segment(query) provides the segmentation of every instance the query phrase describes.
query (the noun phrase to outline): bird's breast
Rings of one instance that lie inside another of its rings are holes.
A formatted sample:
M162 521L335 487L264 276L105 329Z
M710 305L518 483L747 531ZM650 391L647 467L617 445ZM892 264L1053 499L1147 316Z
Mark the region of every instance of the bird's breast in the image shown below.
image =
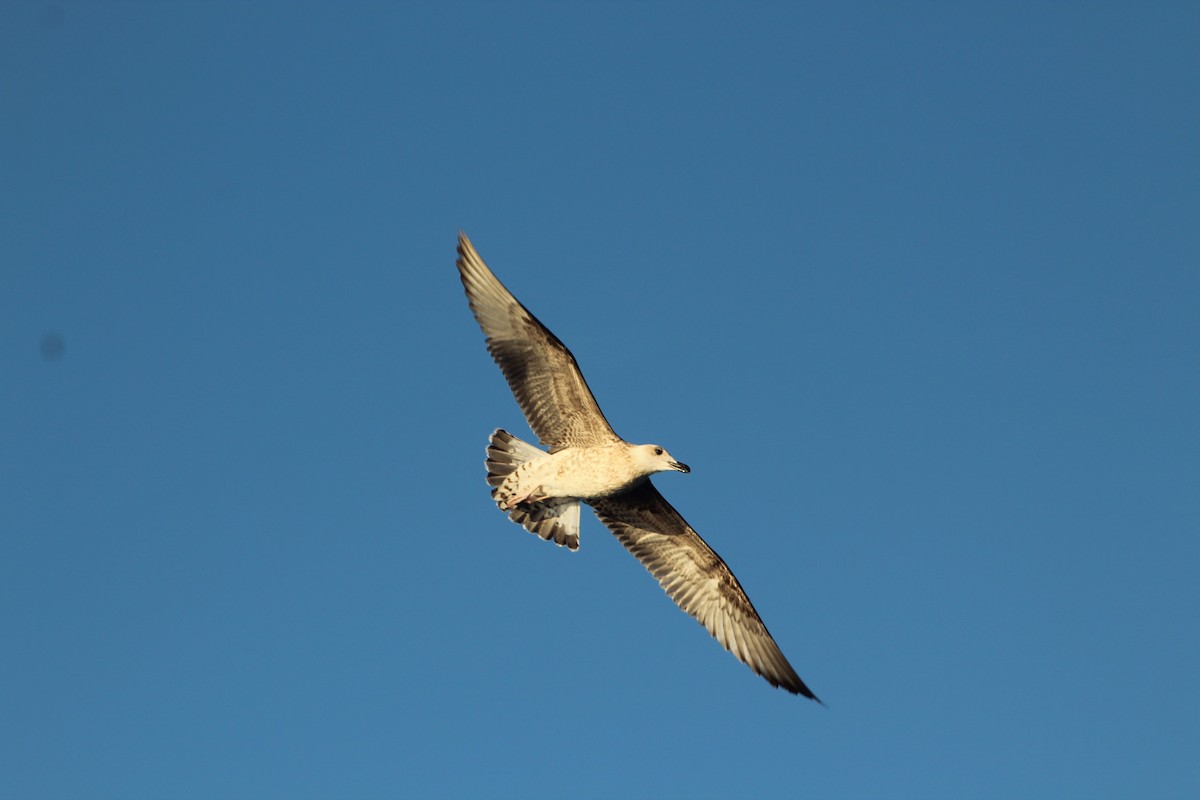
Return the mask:
M529 463L529 474L522 477L522 482L531 480L531 485L540 485L544 494L553 497L567 497L584 499L604 497L624 490L645 477L634 466L624 449L619 446L602 446L587 448L568 448Z

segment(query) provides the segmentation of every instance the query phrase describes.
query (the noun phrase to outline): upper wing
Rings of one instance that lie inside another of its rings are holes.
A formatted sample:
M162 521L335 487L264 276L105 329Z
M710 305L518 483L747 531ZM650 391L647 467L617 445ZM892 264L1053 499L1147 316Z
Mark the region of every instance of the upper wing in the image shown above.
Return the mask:
M650 572L679 607L697 620L733 655L774 686L819 701L786 660L730 569L647 480L631 490L606 498L589 501L599 518Z
M591 446L620 441L605 418L584 379L573 356L562 342L521 305L488 268L465 235L459 232L457 265L472 310L485 335L489 352L502 371L531 428L543 444L552 451L573 446Z

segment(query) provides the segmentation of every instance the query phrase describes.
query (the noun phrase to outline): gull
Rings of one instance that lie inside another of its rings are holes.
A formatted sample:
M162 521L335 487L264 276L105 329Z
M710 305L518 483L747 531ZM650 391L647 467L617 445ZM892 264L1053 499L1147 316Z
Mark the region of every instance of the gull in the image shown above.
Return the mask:
M589 388L571 351L509 292L486 265L465 234L459 232L457 265L470 307L485 336L488 351L501 370L528 423L548 453L497 428L491 436L487 450L487 479L497 506L515 522L544 539L576 551L579 546L580 502L585 502L631 554L635 556L683 611L697 620L729 652L772 685L820 702L787 661L730 569L650 482L652 473L691 471L659 445L627 443L613 431Z

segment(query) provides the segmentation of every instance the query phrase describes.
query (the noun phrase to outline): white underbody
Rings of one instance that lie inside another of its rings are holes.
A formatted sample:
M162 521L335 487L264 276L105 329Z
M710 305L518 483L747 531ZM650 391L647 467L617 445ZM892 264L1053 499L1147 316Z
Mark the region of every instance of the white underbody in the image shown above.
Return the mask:
M496 497L502 508L510 508L523 502L538 502L552 498L588 500L592 498L605 497L627 489L647 476L647 471L630 457L628 443L621 442L608 445L583 448L569 448L531 460L514 470L497 490Z

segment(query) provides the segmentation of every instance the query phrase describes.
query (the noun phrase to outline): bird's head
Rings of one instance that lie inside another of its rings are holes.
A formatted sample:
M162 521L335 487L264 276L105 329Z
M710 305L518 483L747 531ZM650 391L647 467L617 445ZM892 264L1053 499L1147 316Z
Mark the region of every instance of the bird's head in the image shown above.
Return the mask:
M676 460L662 446L651 444L637 445L633 451L635 462L644 470L647 475L659 472L669 471L690 472L690 467Z

